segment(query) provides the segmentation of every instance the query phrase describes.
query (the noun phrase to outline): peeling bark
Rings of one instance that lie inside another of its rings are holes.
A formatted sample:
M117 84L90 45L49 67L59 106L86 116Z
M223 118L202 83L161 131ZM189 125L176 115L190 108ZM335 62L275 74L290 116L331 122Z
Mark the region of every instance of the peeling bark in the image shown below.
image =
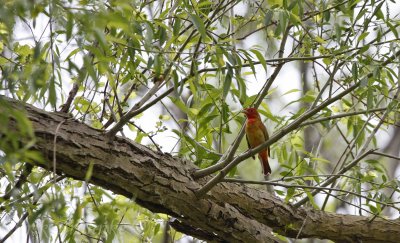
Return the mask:
M11 99L0 96L0 100L4 100L14 107L25 110L33 126L37 140L35 148L43 154L49 163L37 165L52 171L53 151L55 146L57 172L79 180L84 180L89 163L93 163L93 171L90 182L134 200L142 206L154 212L169 214L177 220L171 224L184 233L193 234L197 237L216 242L279 242L278 238L273 235L272 231L288 237L331 239L340 242L397 242L400 237L400 220L386 220L377 218L369 224L369 217L337 214L306 208L297 209L270 195L266 190L236 183L221 183L214 187L203 199L198 199L194 192L207 182L211 177L206 177L196 181L191 178L192 172L197 169L192 162L153 151L146 147L117 136L112 143L108 143L104 133L70 118L64 114L47 112L28 105L23 105ZM54 136L57 136L57 145L53 146ZM54 133L61 122L57 135Z

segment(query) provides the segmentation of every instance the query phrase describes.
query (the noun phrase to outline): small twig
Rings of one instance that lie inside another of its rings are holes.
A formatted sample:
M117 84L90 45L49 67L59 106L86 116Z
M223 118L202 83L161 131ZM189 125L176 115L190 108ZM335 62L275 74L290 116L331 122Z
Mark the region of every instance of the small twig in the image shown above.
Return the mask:
M4 206L0 206L0 211L4 210L11 207L17 203L19 203L27 200L32 197L37 196L39 191L40 194L44 192L44 190L47 190L50 185L54 184L54 181L50 180L50 182L45 185L37 190L37 191L30 193L27 195L23 197L20 197L17 199ZM66 176L62 175L64 176L59 176L56 180L56 182L58 182L66 178Z
M296 243L296 242L300 235L305 225L308 218L308 214L307 212L306 218L305 218L301 227L299 230L297 235L296 236L294 243Z
M370 223L375 220L375 218L379 216L379 214L377 213L375 214L374 215L369 221L369 223ZM396 191L396 189L393 189L393 190L390 196L389 195L389 199L391 199ZM383 205L381 208L381 211L383 211L386 206L387 205Z
M121 130L124 125L128 123L130 119L137 115L137 113L138 109L152 97L153 97L156 92L162 87L162 84L165 84L163 77L162 79L159 79L155 80L154 85L142 98L139 102L138 102L123 116L120 119L108 132L106 132L107 137L111 140L115 136L117 132Z
M376 149L375 150L371 149L367 151L368 147L374 136L380 128L386 118L393 109L391 106L393 102L397 100L400 93L400 85L398 85L397 90L386 110L377 124L361 148L358 154L354 160L340 170L337 174L343 174L352 168L359 163L363 157L373 153ZM391 56L384 62L383 62L382 66L385 66L391 62L400 55L400 50L395 53L395 54ZM327 179L321 186L327 186L335 182L338 177L334 175L334 177ZM295 207L299 207L308 201L310 197L305 197L294 205ZM317 190L311 191L311 195L316 195L319 191ZM374 74L370 73L366 75L366 78L370 78ZM400 66L398 71L398 75L400 79Z
M114 121L117 121L117 118L110 103L109 104L109 100L107 96L105 99L105 103L106 103L110 111L112 117ZM123 132L122 130L120 131L123 137L126 137Z
M26 182L27 180L27 178L30 174L33 168L33 165L29 163L25 163L20 176L18 180L15 184L14 187L9 190L2 198L2 200L6 201L6 200L10 199L10 198L15 192L21 188L22 184Z
M97 91L98 92L96 88L94 86L89 92L87 95L88 97L93 91L93 94L88 105L87 104L87 108L85 112L83 113L82 122L85 122L86 117L89 113L89 110L92 109L93 111L94 107L92 107L93 102L96 96ZM95 82L98 82L100 78L99 76ZM85 97L84 95L83 97Z
M31 211L28 211L24 213L20 219L12 229L1 239L0 238L0 243L4 243L15 231L19 228L29 215L29 212ZM36 205L42 195L43 195L44 191L42 191L38 197L32 202L32 205ZM54 183L58 182L60 178L63 179L66 177L64 176L62 176L57 178L52 182ZM32 195L36 195L36 193L32 193ZM51 181L50 183L52 183Z
M91 240L96 240L98 242L104 242L104 239L98 238L95 237L83 232L78 229L79 228L73 227L71 226L66 223L62 222L60 222L60 223L68 228L73 229L74 231L79 233L79 234L88 238L88 242L91 242Z
M141 100L132 107L125 115L121 117L119 122L112 127L106 134L110 142L119 130L121 130L124 125L127 124L130 119L139 114L153 105L162 99L174 90L174 87L171 88L158 97L154 99L146 105L144 105L150 98L156 94L156 92L160 90L166 83L166 78L175 61L179 58L181 54L187 45L192 39L196 35L196 31L192 31L189 35L186 40L182 45L170 64L165 70L163 74L158 77L155 77L154 82L154 86L143 96ZM190 75L189 76L181 80L181 82L185 82L189 79Z
M141 132L145 134L151 141L155 146L157 150L157 151L162 153L162 151L159 146L153 139L152 137L154 137L150 135L141 128L138 126L133 122L129 122L129 124L133 125L135 127Z
M74 81L72 89L70 90L69 95L66 102L62 105L61 104L61 108L59 112L67 113L68 112L73 101L78 91L79 87L78 83Z
M134 82L129 89L124 95L124 99L123 99L122 103L126 104L130 96L135 89L136 91L138 87L138 83ZM112 117L103 125L103 129L105 129L109 127L114 121ZM141 73L143 76L147 70L148 69L144 69ZM131 75L133 75L132 73Z
M272 23L268 25L264 25L252 31L251 31L245 35L241 37L236 39L236 40L240 41L245 39L251 35L257 32L265 29L270 26L275 25L277 25L277 22L275 21L273 22Z
M321 187L325 187L329 185L338 179L340 174L343 174L352 168L356 165L364 158L373 152L374 150L371 149L360 155L346 166L341 169L337 174L337 176L334 176L328 179L323 183L322 182ZM299 207L308 201L309 199L310 198L306 197L295 204L294 205L295 207ZM319 191L320 190L316 189L310 193L312 194L310 195L316 195Z
M101 215L102 215L102 213L100 209L99 208L98 204L93 196L93 195L89 186L89 183L86 183L86 187L92 200L97 212Z
M63 121L62 121L57 125L54 136L53 145L53 171L54 175L53 180L54 178L54 183L56 183L56 144L58 132L61 126L65 121L64 119Z
M395 156L384 153L378 152L374 152L371 154L373 154L389 158L396 160L400 160L400 157Z
M362 179L358 178L343 174L319 174L317 175L306 175L298 176L284 177L277 179L273 180L269 180L270 182L274 182L289 181L297 179L302 179L302 181L308 181L305 179L309 178L326 177L330 177L334 176L343 177L354 180L359 181ZM381 185L380 183L370 182L368 183L379 186ZM318 184L320 184L319 182Z
M356 157L353 153L353 149L355 148L357 144L356 142L357 140L361 135L364 129L366 129L367 125L369 124L369 120L371 120L373 116L372 114L371 114L364 123L362 128L352 140L351 142L347 144L347 146L340 157L340 158L333 169L332 172L333 173L335 172L337 168L341 169L350 156L354 159ZM330 194L327 194L326 198L325 198L322 206L321 209L324 210L328 202ZM334 186L336 181L335 180L332 184L332 188ZM340 132L343 138L345 136ZM339 162L344 161L341 163ZM340 130L339 127L338 130ZM345 138L344 141L346 141ZM345 151L349 150L348 151L348 152Z
M29 213L27 212L25 212L20 219L12 229L0 240L0 243L4 243L20 226L21 228L21 226L26 219L29 215Z
M367 110L357 111L345 113L343 113L327 117L318 118L313 120L307 121L301 124L300 127L301 127L318 123L335 119L351 116L362 114L367 114L372 112L383 111L387 109L387 107L383 107L385 108L379 108Z

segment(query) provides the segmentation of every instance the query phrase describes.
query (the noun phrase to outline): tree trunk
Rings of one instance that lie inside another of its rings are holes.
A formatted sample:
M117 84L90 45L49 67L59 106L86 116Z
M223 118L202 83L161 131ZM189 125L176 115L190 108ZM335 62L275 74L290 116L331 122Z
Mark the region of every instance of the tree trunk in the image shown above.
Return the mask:
M33 126L37 140L35 148L42 153L48 163L36 165L53 171L53 152L56 156L56 172L80 180L85 180L86 172L89 164L93 163L93 171L89 182L130 198L142 206L154 212L168 214L175 218L171 225L183 232L199 238L214 241L243 242L279 242L278 238L272 235L272 231L288 237L308 238L312 237L343 242L397 242L400 238L400 220L388 220L377 218L369 224L369 217L335 214L307 208L297 209L270 195L265 188L259 189L246 185L235 183L221 183L214 187L205 197L200 199L193 193L212 177L207 177L194 181L190 175L197 169L193 163L167 154L158 153L124 138L116 137L113 142L109 143L103 132L92 128L68 117L63 113L53 113L38 109L28 105L23 105L14 100L0 96L0 98L15 108L26 110L27 115ZM53 143L56 135L56 144Z

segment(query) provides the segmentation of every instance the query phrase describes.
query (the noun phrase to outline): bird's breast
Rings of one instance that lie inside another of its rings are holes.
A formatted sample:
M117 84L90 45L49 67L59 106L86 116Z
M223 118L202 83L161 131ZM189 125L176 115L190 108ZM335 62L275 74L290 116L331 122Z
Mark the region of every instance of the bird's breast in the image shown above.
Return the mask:
M255 147L265 142L265 134L259 126L258 121L256 121L248 120L247 124L246 125L245 130L247 137L248 140L251 147Z

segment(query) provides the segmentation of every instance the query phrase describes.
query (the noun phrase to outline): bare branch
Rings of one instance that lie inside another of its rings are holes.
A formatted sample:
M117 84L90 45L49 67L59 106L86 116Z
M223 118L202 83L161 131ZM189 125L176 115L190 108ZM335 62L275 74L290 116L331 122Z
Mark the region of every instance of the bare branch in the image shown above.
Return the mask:
M360 81L346 90L339 94L323 102L318 106L306 112L291 123L285 127L281 129L272 136L271 136L269 140L253 149L250 149L246 152L238 156L218 173L215 177L199 190L195 193L200 197L206 193L214 186L223 179L228 172L238 164L242 161L256 154L262 150L266 148L290 132L298 128L301 123L311 117L330 104L340 99L354 90L360 85Z
M137 110L152 97L154 96L154 95L159 89L164 82L163 78L159 80L157 79L156 78L153 87L143 96L139 102L138 102L123 116L120 119L110 130L106 132L107 137L111 138L109 140L113 139L117 132L121 130L123 126L129 122L129 120L138 114Z
M400 208L395 206L395 205L400 203L400 201L398 202L394 202L388 203L381 201L376 200L373 198L368 197L359 193L354 192L347 190L329 187L327 187L302 185L295 184L297 185L292 185L281 183L270 181L261 181L247 180L228 178L226 178L221 181L224 182L231 182L229 183L236 182L234 183L252 184L267 185L280 186L286 188L290 188L311 189L316 189L320 191L334 191L341 192L343 193L352 195L363 198L367 200L372 201L379 204L395 208L396 210L400 210Z
M61 106L60 112L66 113L68 112L73 101L78 91L79 87L78 83L74 81L72 89L70 90L69 95L66 102L62 105Z

